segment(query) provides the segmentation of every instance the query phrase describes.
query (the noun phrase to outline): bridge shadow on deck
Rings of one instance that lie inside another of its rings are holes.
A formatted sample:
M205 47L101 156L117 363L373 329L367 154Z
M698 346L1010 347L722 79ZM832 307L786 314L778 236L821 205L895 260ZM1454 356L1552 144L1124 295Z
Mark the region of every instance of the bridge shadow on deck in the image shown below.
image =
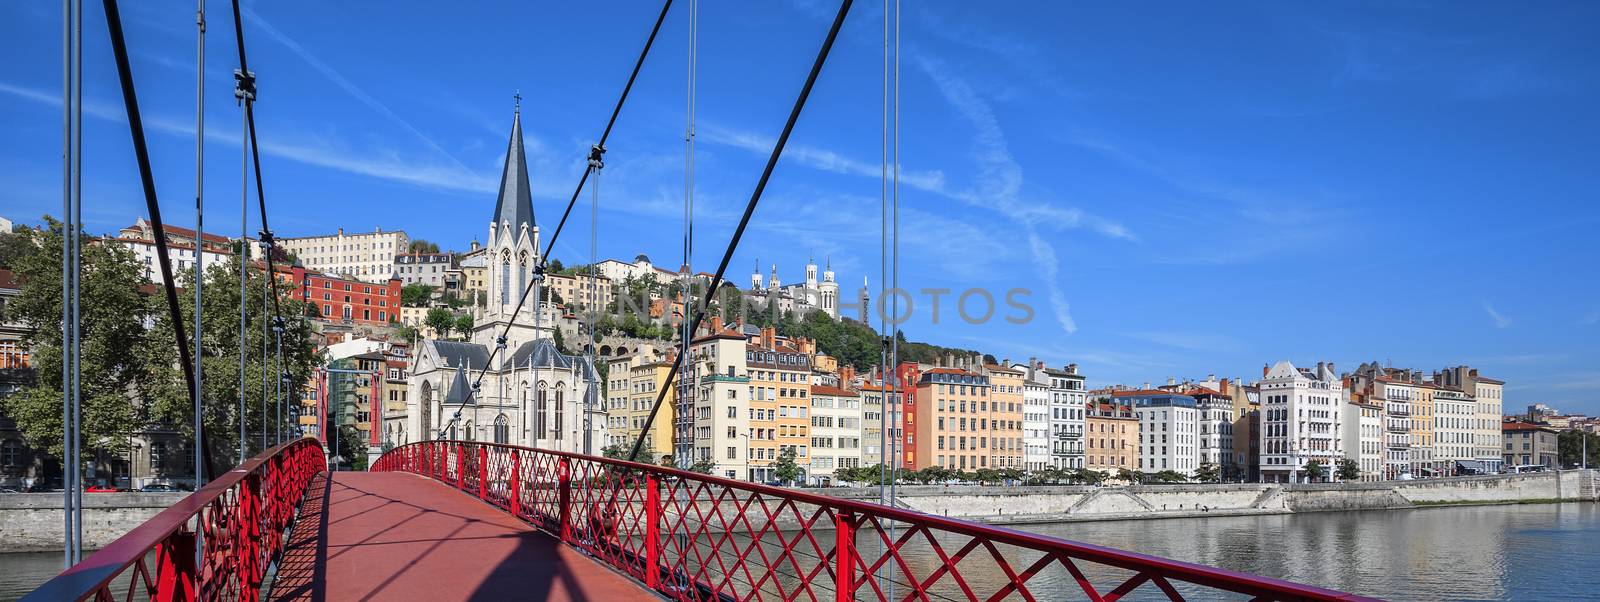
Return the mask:
M337 472L320 475L310 484L294 533L287 544L270 596L272 600L309 601L342 600L526 600L611 602L656 597L638 584L505 513L444 484L415 475L400 473Z

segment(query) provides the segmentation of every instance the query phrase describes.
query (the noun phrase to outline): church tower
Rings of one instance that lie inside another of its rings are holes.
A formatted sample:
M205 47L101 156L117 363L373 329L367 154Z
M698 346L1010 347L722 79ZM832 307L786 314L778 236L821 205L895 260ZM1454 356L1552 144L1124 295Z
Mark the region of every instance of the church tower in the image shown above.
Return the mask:
M831 256L824 269L822 281L816 285L818 290L820 307L832 318L837 320L839 316L839 286L835 279L835 273L831 268Z
M520 94L510 134L497 201L489 226L485 254L488 277L488 297L482 318L474 328L473 341L492 347L495 343L494 339L507 321L515 321L515 326L508 334L508 343L511 348L535 338L547 338L548 332L537 334L534 328L536 302L531 293L519 312L515 309L524 290L528 287L539 259L539 231L534 218L520 119ZM553 325L545 324L546 332Z

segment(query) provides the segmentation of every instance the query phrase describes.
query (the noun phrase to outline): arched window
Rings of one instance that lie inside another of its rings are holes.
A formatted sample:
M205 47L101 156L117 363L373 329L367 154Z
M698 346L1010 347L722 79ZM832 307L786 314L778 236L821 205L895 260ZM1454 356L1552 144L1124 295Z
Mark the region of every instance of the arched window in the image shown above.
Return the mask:
M503 444L508 443L510 434L509 421L506 415L500 414L494 419L492 438L493 442Z
M422 384L420 393L421 397L420 408L420 422L424 433L430 432L434 427L432 423L433 397L433 387L430 381L425 380Z
M555 440L562 440L564 415L564 399L565 387L563 383L557 386L555 393L555 412L553 428Z
M538 438L544 435L546 428L547 396L546 384L542 381L537 384L536 397L536 406L534 416L534 437Z
M519 298L526 289L526 280L528 273L528 263L526 253L519 255L518 276L518 284L517 293Z
M502 258L502 271L500 281L500 304L505 305L510 303L510 270L511 263L508 254Z
M465 423L464 432L465 440L470 441L475 440L474 424L470 419Z

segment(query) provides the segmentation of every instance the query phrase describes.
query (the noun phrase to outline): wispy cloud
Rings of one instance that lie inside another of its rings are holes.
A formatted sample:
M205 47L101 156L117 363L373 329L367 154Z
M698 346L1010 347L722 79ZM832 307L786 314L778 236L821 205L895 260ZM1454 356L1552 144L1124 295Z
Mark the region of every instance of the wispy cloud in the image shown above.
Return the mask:
M341 89L380 115L403 128L425 144L432 150L450 161L455 167L464 172L471 171L465 165L434 141L392 110L386 105L366 92L343 75L337 70L325 63L294 39L276 28L246 6L241 10L245 19L260 29L272 39L285 47Z
M1197 351L1214 352L1227 351L1238 347L1237 341L1229 337L1211 334L1173 331L1163 331L1161 332L1137 332L1123 333L1124 336L1186 351Z
M1512 324L1512 320L1505 316L1495 309L1492 305L1485 301L1482 305L1483 310L1492 320L1494 327L1500 329L1509 328Z
M376 151L358 152L340 149L339 141L320 138L298 143L291 143L276 139L263 138L260 142L262 153L305 164L417 186L475 193L492 192L497 184L494 177L447 165L409 160L392 151ZM149 131L178 136L193 136L195 132L192 122L147 113L142 121ZM0 93L56 107L62 104L58 95L31 88L0 82ZM124 110L105 103L84 99L84 113L89 117L126 124ZM233 146L239 146L240 139L219 129L207 129L207 140Z
M1595 310L1586 315L1580 322L1581 325L1591 325L1600 324L1600 310Z
M882 175L882 164L870 163L849 158L829 150L791 143L785 147L783 158L815 169L841 174L876 178ZM698 141L728 146L759 154L769 154L775 142L775 138L749 132L739 131L712 124L697 126L696 137ZM944 174L936 170L929 171L909 170L902 169L899 182L913 188L930 192L943 193L945 182Z

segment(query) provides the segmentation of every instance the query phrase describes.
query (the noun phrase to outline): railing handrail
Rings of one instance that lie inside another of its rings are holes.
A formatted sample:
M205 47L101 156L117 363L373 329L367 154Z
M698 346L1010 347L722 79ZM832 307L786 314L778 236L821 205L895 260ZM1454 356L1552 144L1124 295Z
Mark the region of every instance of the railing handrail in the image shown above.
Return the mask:
M315 438L300 438L271 448L235 467L131 530L77 564L67 569L28 594L23 600L81 600L109 586L111 582L184 527L207 507L274 458L306 445L322 446Z
M1285 595L1298 599L1358 601L1374 599L1343 592L1267 577L1011 529L845 498L837 498L799 490L743 481L679 469L578 453L507 444L465 440L431 440L405 444L389 450L386 455L411 447L439 444L472 445L525 451L565 458L599 463L688 480L701 482L799 502L914 524L920 524L958 534L991 538L995 541L1043 552L1066 552L1070 557L1080 558L1106 565L1135 570L1155 568L1183 581L1240 592Z

